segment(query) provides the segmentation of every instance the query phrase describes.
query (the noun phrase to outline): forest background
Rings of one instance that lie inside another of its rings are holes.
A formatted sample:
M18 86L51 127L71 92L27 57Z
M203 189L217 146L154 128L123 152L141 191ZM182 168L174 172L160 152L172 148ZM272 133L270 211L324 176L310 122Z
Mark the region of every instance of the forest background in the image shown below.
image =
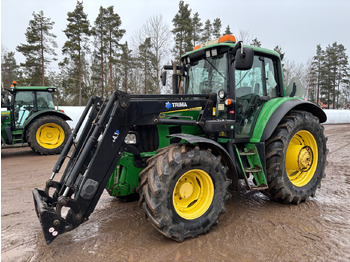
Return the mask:
M135 94L147 94L170 93L170 86L163 87L160 83L160 74L164 64L170 64L172 59L178 63L181 55L193 49L197 44L211 40L226 34L234 34L236 38L247 44L273 49L284 55L283 64L284 79L286 86L293 77L299 77L306 89L305 98L321 105L326 108L340 108L349 107L350 97L350 70L346 46L330 38L327 45L317 44L305 63L297 63L286 53L282 45L267 46L257 37L244 28L237 28L233 16L231 24L223 24L221 16L210 19L202 16L187 3L183 1L178 2L178 10L174 9L171 26L161 14L151 15L131 34L124 29L123 18L118 15L118 5L100 6L97 17L90 20L84 10L84 2L77 1L74 10L69 11L62 19L66 19L66 27L63 31L65 37L64 42L58 40L54 33L55 21L45 15L45 10L33 10L25 34L26 40L14 47L1 46L1 85L8 88L14 79L22 86L44 85L57 87L56 98L59 105L84 105L91 95L107 97L116 89ZM308 45L299 38L295 43L295 49L303 50L303 45ZM277 26L272 24L271 31ZM250 13L249 9L241 11ZM60 47L56 42L63 43Z

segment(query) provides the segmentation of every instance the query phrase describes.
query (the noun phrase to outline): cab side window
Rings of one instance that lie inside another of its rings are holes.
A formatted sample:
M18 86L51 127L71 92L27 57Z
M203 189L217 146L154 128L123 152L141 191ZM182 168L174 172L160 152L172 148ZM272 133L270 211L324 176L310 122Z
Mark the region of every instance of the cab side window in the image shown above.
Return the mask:
M265 58L265 68L266 80L267 96L269 96L272 98L277 97L278 94L277 89L276 74L274 65L272 59L268 58Z
M237 98L250 94L255 94L261 96L263 95L263 71L262 69L263 65L263 61L260 60L258 56L255 56L252 68L250 70L244 71L237 70L235 76L235 80L236 96Z
M37 92L37 102L38 110L47 109L55 109L54 104L53 102L51 93L47 92Z

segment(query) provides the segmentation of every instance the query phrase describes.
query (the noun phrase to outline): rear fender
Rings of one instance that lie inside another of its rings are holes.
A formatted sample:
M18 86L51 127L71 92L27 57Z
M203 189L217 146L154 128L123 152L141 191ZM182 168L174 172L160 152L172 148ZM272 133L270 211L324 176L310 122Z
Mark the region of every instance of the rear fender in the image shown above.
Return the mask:
M64 113L59 111L53 110L46 110L42 111L39 111L30 116L25 122L23 127L24 129L23 134L23 138L24 142L26 140L26 136L25 136L27 129L30 125L32 123L38 118L42 116L49 115L51 115L59 117L66 121L72 120L71 118Z
M267 115L260 115L257 121L256 126L262 125L266 122L265 126L262 128L255 128L252 138L250 142L257 143L266 141L272 134L276 128L279 123L286 114L292 110L300 110L309 112L318 117L320 123L324 123L327 119L326 115L322 109L316 105L310 102L302 100L296 99L291 99L293 100L288 100L278 106L274 112ZM259 130L263 130L262 132Z
M174 137L179 138L186 141L191 144L198 144L201 148L206 149L210 149L212 153L216 156L221 156L223 165L228 167L228 171L227 173L228 175L233 181L234 188L237 188L238 178L238 176L235 165L233 161L233 156L231 157L230 155L223 146L215 141L202 137L186 134L174 134L167 136L170 137Z

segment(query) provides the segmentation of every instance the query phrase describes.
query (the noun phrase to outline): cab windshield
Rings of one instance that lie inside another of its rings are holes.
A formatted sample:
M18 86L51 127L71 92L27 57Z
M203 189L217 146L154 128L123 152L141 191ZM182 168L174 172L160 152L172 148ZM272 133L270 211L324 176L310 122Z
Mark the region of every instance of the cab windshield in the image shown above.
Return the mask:
M221 89L227 90L228 71L227 58L226 53L213 57L206 58L197 61L188 66L187 77L185 77L184 90L184 94L204 94L217 93Z

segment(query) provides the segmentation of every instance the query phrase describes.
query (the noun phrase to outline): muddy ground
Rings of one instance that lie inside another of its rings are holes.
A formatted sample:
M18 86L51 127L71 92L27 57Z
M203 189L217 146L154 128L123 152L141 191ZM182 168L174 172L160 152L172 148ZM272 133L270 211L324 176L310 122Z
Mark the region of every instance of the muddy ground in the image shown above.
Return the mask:
M104 193L89 221L72 231L60 236L50 245L46 246L34 209L31 190L36 187L43 188L45 182L49 177L58 156L39 156L32 152L30 148L2 149L1 172L1 249L2 261L350 261L350 125L326 125L329 153L325 179L315 198L299 205L284 205L271 201L259 192L249 192L242 187L227 203L227 212L222 216L220 225L213 228L209 234L180 243L169 240L156 231L146 219L136 202L124 203Z

